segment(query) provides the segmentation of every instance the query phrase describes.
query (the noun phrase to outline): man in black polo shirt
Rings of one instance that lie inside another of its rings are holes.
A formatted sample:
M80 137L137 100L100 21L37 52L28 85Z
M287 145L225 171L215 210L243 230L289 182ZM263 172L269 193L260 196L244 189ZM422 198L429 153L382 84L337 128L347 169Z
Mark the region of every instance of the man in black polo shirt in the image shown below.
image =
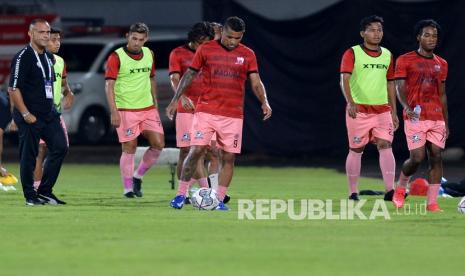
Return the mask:
M53 56L45 51L50 35L50 27L47 21L40 19L36 19L31 22L29 29L30 44L17 53L12 61L9 88L9 94L14 106L13 118L17 125L19 134L20 166L20 174L23 191L26 201L26 205L40 205L46 203L54 205L66 203L58 199L58 198L51 192L59 174L63 160L68 149L64 132L60 124L60 117L53 104L53 84L54 76L52 60ZM41 183L36 193L33 187L33 172L38 152L39 138L45 141L49 149L47 160L44 165L44 171Z

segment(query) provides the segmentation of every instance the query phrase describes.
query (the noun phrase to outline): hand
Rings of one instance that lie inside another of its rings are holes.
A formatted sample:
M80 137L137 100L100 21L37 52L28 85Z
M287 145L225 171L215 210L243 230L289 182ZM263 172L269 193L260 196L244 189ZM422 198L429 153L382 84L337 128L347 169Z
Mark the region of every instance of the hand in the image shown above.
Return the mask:
M33 114L29 113L28 112L26 116L23 116L24 121L28 124L32 124L36 122L37 120L37 119Z
M270 118L272 114L272 110L270 106L266 100L262 105L261 107L264 115L263 121L264 119L264 121L269 119Z
M392 119L394 130L395 132L398 129L399 125L399 120L397 114L392 114Z
M347 106L347 111L349 116L354 119L356 118L357 108L355 103L348 103Z
M120 126L121 120L120 116L117 110L116 112L112 112L111 115L111 125L116 128L118 128Z
M11 121L8 127L6 128L9 129L10 132L14 132L18 131L18 128L14 120L11 120Z
M194 111L195 107L192 101L192 100L185 96L181 96L181 103L183 108L189 111Z
M417 119L419 118L418 114L413 111L410 107L406 108L405 107L405 111L408 119L411 120Z
M167 106L166 111L166 116L171 120L173 120L173 118L177 108L177 101L171 101L169 105Z
M74 99L74 95L70 90L69 92L65 97L64 95L63 102L63 109L65 110L69 110L71 107L73 103Z
M8 173L6 169L4 167L0 166L0 176L4 177L8 175Z

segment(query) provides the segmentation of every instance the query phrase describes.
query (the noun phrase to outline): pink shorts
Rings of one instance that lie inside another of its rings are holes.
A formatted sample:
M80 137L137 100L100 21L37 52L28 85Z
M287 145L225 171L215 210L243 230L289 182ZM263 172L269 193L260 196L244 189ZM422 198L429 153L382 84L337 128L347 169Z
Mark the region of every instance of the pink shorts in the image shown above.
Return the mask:
M385 140L391 142L393 141L393 134L394 130L392 120L391 112L385 112L380 114L376 114L358 113L355 119L351 118L346 110L346 124L348 133L349 145L350 148L360 148L373 141L377 138Z
M67 129L65 122L62 115L60 115L60 123L62 127L66 138L67 144L68 148L69 146L69 140L68 136ZM44 141L41 139L40 138L39 145L41 145L45 144L45 141Z
M177 147L181 148L184 147L188 147L190 146L191 138L191 131L194 114L192 113L177 113L176 118L176 135ZM210 144L211 146L215 146L216 138L216 133L214 133L211 139L211 143Z
M191 132L193 134L190 145L198 145L202 146L206 145L210 145L213 137L216 133L216 146L227 152L234 153L241 153L242 135L243 119L210 114L201 112L195 112Z
M176 116L176 137L177 147L188 147L190 146L191 136L191 130L193 118L194 117L193 113L177 113Z
M445 121L433 121L429 120L412 122L409 120L404 120L404 131L405 131L408 148L409 150L413 150L424 146L427 140L428 141L443 149L445 148L446 134Z
M153 108L153 109L138 111L118 111L121 119L120 127L116 128L119 140L120 143L131 141L135 139L144 131L153 131L164 135L162 123L160 119L159 114L157 109Z

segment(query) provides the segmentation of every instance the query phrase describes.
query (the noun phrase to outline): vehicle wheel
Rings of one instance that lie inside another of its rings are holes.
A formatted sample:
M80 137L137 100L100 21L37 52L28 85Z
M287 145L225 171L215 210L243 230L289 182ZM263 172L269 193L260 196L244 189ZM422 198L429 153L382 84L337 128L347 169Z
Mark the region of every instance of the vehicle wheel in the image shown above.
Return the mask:
M108 132L109 123L109 119L107 115L102 109L93 108L85 111L83 115L80 120L78 134L79 140L85 143L92 144L96 144L102 142Z

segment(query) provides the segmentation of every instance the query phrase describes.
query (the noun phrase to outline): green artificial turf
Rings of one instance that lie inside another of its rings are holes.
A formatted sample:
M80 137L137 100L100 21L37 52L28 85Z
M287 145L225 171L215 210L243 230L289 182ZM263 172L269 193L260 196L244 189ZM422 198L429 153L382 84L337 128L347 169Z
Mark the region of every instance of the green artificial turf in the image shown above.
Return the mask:
M438 214L415 213L414 208L425 200L420 197L410 197L407 204L413 207L410 213L404 210L398 212L387 202L390 220L378 217L374 220L341 220L315 219L291 220L285 212L272 220L238 220L237 199L294 199L297 203L302 199L334 200L336 215L339 200L347 197L346 176L333 170L316 168L273 168L237 167L229 193L233 197L229 212L195 210L189 204L181 210L171 209L168 204L174 194L168 185L169 169L163 167L149 171L143 182L144 198L123 199L118 166L65 164L55 188L55 194L69 203L65 206L49 206L25 207L20 186L16 192L0 192L0 275L440 275L460 275L463 270L463 257L465 253L465 216L458 213L455 207L460 199L438 199L445 212ZM383 190L382 180L378 179L361 178L360 189ZM368 217L374 202L382 196L364 196L368 201L362 210ZM18 176L17 164L9 164L7 168Z

